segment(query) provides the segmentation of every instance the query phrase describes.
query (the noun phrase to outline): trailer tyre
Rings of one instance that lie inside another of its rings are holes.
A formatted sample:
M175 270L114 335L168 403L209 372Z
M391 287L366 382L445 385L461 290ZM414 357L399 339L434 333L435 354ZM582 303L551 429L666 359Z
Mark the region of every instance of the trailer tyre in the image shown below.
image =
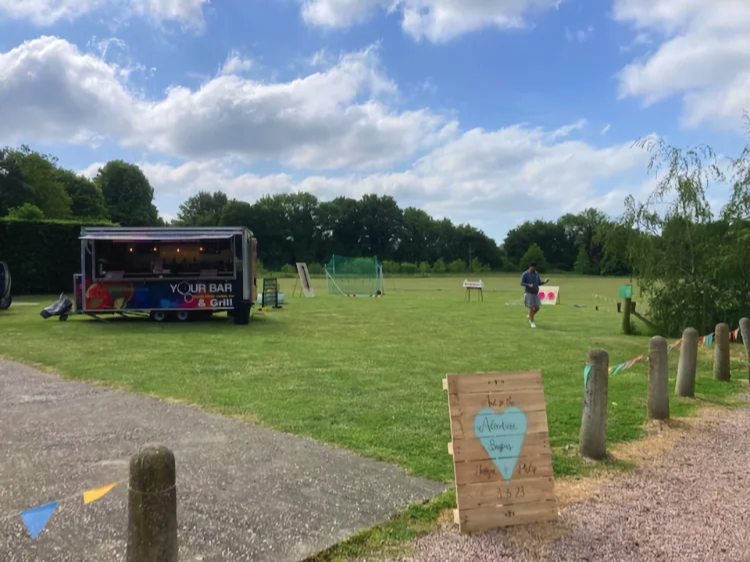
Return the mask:
M164 322L167 320L167 316L166 312L162 311L151 311L150 316L151 320L157 322Z
M176 319L181 322L185 322L189 320L190 316L189 312L184 310L182 311L178 311L176 314Z

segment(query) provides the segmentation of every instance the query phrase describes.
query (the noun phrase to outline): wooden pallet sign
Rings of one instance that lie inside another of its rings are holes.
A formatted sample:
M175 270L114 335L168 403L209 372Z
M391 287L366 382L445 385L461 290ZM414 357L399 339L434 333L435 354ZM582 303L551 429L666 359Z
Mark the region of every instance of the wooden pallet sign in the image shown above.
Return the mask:
M453 456L458 510L453 513L461 533L473 533L501 527L555 520L557 515L545 399L543 391L541 371L512 373L490 373L450 375L443 381L443 387L449 394L449 411L452 441L448 446L449 453Z

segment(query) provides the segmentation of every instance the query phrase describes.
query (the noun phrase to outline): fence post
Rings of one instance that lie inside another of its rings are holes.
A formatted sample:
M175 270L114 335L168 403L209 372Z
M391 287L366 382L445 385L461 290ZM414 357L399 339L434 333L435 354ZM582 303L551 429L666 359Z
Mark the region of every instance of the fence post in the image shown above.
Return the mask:
M583 410L579 441L580 452L583 457L599 460L606 459L606 438L608 391L608 382L609 376L608 371L609 363L608 354L605 350L595 349L589 352L587 367L588 375L585 385Z
M740 328L743 341L746 352L746 356L749 378L750 376L750 319L746 318L742 318L740 321Z
M128 510L128 536L126 562L178 562L177 522L176 507L176 484L175 461L173 453L166 447L145 447L131 458L130 470Z
M724 323L719 323L715 329L715 349L714 372L714 378L719 381L729 381L731 376L730 369L729 329L728 325Z
M697 363L697 355L698 333L696 329L692 328L686 328L683 333L680 349L680 353L675 391L676 396L694 398Z
M631 335L631 322L632 298L624 298L623 311L622 327L624 335Z
M662 336L656 336L651 339L649 349L649 375L648 398L648 419L663 420L669 419L668 362L668 355L667 342Z

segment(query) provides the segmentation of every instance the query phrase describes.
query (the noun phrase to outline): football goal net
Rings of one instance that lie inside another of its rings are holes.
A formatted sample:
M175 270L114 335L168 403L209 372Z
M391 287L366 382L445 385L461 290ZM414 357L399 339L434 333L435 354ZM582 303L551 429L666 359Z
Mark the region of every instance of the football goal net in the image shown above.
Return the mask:
M342 294L347 296L368 297L374 297L384 294L384 287L382 266L376 257L368 258L351 258L334 255L329 263L325 267L329 294Z

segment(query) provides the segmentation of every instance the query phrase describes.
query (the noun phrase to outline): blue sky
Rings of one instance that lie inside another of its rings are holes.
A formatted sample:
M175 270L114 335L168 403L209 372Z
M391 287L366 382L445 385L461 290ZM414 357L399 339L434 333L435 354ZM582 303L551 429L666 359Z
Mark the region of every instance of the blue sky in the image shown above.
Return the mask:
M750 104L750 3L738 0L605 0L264 0L0 0L0 145L25 143L58 156L62 165L92 176L109 159L124 159L141 165L155 188L157 206L166 218L174 215L180 202L199 190L220 190L249 202L267 193L307 190L326 200L339 195L392 194L402 206L418 206L433 214L476 225L498 240L522 220L554 217L595 205L617 216L627 193L642 196L654 183L646 174L647 155L631 146L636 139L655 133L678 145L709 143L721 153L737 155L744 144L742 113ZM719 188L712 194L718 201L725 192Z

